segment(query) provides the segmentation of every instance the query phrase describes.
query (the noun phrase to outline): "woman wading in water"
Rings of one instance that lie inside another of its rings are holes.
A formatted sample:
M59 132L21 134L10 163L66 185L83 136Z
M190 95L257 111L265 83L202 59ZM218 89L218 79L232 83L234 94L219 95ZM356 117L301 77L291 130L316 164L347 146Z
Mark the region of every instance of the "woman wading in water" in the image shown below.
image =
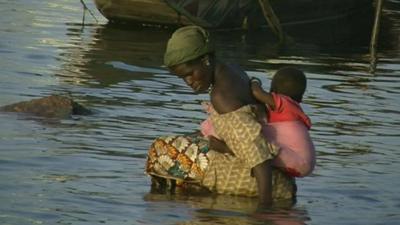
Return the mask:
M176 180L181 184L192 183L199 185L214 193L258 197L260 205L269 206L273 201L282 200L294 200L296 190L295 179L272 167L271 162L279 152L279 148L269 143L261 133L262 128L256 115L256 101L251 92L249 77L241 68L223 63L216 60L214 52L214 47L207 31L197 26L187 26L179 29L174 32L168 42L164 58L165 65L197 93L203 93L209 91L212 109L210 115L216 133L226 144L233 154L218 151L220 142L212 138L206 138L199 136L171 136L157 138L150 148L146 165L146 172L155 178L166 178Z

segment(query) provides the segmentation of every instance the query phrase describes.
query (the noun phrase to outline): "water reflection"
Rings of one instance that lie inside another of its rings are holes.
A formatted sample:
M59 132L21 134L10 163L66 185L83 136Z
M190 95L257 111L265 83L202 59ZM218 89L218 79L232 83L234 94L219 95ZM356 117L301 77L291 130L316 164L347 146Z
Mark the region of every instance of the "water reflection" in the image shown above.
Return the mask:
M81 83L91 85L99 85L103 87L130 80L148 78L158 71L145 69L141 69L140 66L144 66L152 68L159 68L162 64L163 49L165 48L165 43L168 37L169 33L163 30L141 28L133 29L128 29L125 27L106 25L92 29L87 28L83 30L79 29L80 24L70 24L67 35L69 36L75 48L71 48L59 56L64 65L64 71L60 72L59 76L63 77L66 82L75 83ZM121 71L115 71L115 66L120 66Z
M187 209L192 216L193 217L182 222L181 223L182 218L176 218L176 224L235 224L239 225L256 224L294 225L306 224L310 219L306 210L299 207L292 207L292 202L281 202L275 205L274 208L266 210L257 210L257 199L234 196L214 195L216 196L176 195L150 193L144 196L144 200L152 203L149 207L159 204L161 205L165 202L173 202ZM171 213L170 209L167 208L158 213L165 214Z
M143 27L131 27L123 25L108 24L96 27L85 27L83 30L81 24L68 24L67 34L69 38L68 48L58 58L63 64L63 70L58 75L68 82L77 84L82 83L105 86L133 79L147 78L152 74L146 69L139 69L142 67L158 69L162 64L163 54L166 42L172 30ZM239 63L247 67L260 67L260 62L264 62L275 69L284 64L301 64L312 67L313 65L304 64L312 56L312 63L335 69L341 68L345 71L346 67L364 69L365 65L359 65L357 59L348 62L348 54L360 55L368 53L367 49L362 50L361 46L367 46L369 38L370 27L364 24L356 27L358 31L354 32L354 25L358 23L347 23L353 31L351 34L357 33L358 38L348 35L338 35L334 37L319 29L308 28L321 33L320 35L306 35L307 39L297 33L304 29L297 29L290 32L295 36L284 46L278 46L268 30L256 31L212 31L216 39L217 54L222 59ZM343 26L326 26L327 28L342 31L350 28ZM116 73L112 64L127 65ZM345 60L339 56L346 54ZM322 38L323 34L331 39ZM136 65L136 69L129 68Z

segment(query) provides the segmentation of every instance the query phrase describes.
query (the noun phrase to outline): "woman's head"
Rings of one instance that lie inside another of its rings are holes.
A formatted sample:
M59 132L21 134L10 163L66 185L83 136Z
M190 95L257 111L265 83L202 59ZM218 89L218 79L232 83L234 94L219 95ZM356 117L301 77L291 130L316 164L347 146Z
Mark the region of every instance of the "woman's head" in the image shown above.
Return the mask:
M302 71L292 67L286 67L277 71L272 79L270 91L273 92L285 95L290 97L297 102L301 102L306 88L306 79L305 75Z
M176 30L168 41L166 51L164 57L164 64L169 67L175 66L198 58L208 53L214 52L214 47L210 40L209 33L201 27L192 25L188 26L182 27Z
M214 48L207 31L198 26L187 26L180 28L174 32L168 42L164 58L164 64L169 67L169 69L183 79L196 92L203 92L208 89L211 84L213 79L214 63Z

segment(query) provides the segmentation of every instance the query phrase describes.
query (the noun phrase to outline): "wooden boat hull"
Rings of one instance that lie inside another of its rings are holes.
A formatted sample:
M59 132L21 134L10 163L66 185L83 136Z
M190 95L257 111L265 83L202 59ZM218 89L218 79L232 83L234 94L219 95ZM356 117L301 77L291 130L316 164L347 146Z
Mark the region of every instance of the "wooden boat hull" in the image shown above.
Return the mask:
M190 24L190 20L183 16L179 16L175 10L169 7L165 1L161 0L94 0L96 6L102 15L112 22L123 23L151 24L167 25Z
M238 12L220 23L216 24L198 24L197 21L193 20L196 16L186 14L181 11L177 12L176 8L171 7L171 0L158 0L94 0L96 6L101 13L111 22L124 23L149 24L155 25L180 26L194 23L200 25L210 28L242 28L244 18L252 18L251 27L267 26L265 20L260 9L255 8L259 6L256 0L251 2L253 8L247 16L242 12ZM342 20L350 22L348 18L353 18L360 17L365 19L373 15L373 0L272 0L271 3L274 10L283 26L298 26L298 25L323 23L327 21Z

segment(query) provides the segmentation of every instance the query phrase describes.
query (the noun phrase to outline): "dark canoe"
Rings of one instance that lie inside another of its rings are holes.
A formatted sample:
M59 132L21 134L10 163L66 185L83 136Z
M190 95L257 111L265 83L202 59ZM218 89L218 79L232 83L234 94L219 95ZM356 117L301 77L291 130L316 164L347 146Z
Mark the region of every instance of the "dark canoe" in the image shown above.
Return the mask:
M173 26L178 26L190 24L195 24L210 28L243 28L245 23L248 27L254 27L267 26L261 9L257 0L94 0L97 8L110 22ZM353 22L356 18L365 20L371 18L373 14L373 0L271 0L271 4L283 27L290 26L297 26L307 24L323 24L334 21L341 20L346 23Z

